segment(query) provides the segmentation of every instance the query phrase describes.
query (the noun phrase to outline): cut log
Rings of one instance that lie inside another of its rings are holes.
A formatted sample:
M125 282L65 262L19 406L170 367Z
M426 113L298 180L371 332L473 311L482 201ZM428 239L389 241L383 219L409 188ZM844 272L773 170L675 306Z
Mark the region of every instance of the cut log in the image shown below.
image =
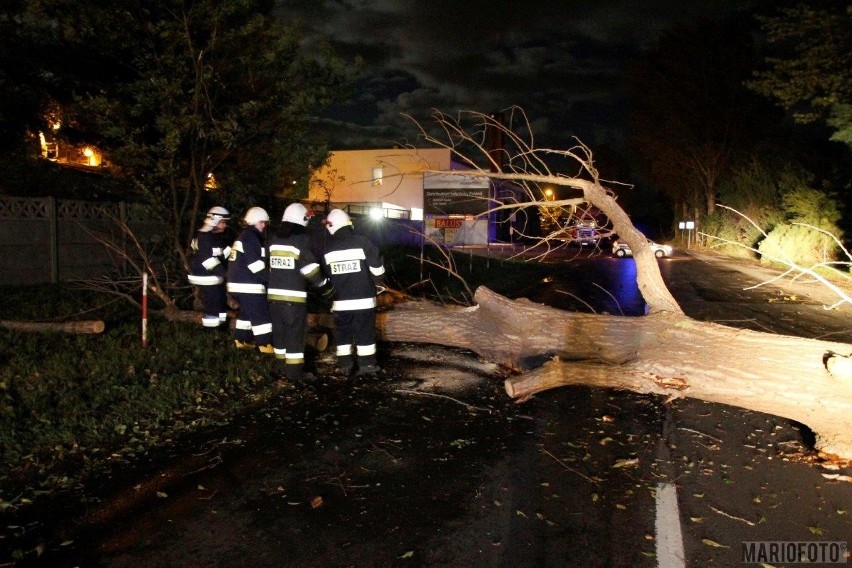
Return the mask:
M30 332L63 332L79 334L98 334L103 332L105 328L104 322L99 320L87 321L57 322L31 322L11 321L1 320L0 327L17 331Z
M307 346L312 348L319 352L323 352L327 349L329 342L329 335L324 332L309 332L307 335L306 342Z
M160 313L169 321L175 321L201 324L203 314L199 311L172 309L165 309Z
M661 312L641 317L629 317L568 312L522 300L512 301L481 286L476 292L474 307L445 307L422 302L404 303L378 316L379 336L388 341L432 343L469 349L487 359L517 369L535 369L505 382L508 395L521 400L539 392L560 386L579 384L623 389L673 398L688 397L731 405L780 416L805 424L816 434L816 446L822 453L852 460L852 382L836 372L838 355L846 358L852 351L852 345L744 330L695 320L678 313ZM826 368L826 361L834 361L834 375Z

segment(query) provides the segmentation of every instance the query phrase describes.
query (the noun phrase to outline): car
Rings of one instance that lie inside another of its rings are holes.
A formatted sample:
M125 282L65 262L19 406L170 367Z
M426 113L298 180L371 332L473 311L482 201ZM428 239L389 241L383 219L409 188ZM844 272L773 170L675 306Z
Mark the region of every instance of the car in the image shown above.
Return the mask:
M621 257L632 256L632 251L627 243L618 240L614 240L612 248L612 254L617 257ZM648 242L655 256L659 258L670 256L672 254L673 248L668 245L662 245L649 240Z

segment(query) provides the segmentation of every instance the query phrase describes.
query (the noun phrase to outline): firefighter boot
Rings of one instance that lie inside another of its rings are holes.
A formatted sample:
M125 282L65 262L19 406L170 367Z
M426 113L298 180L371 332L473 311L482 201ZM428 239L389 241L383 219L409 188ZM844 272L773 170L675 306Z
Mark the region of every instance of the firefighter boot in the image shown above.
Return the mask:
M293 377L288 375L290 366L285 363L284 359L279 359L276 357L272 367L272 377L275 382L273 384L277 389L290 388L292 385Z
M289 378L288 371L289 366L285 364L285 360L283 359L276 358L273 367L273 375L275 379L281 380L285 380Z
M304 371L303 367L303 363L286 364L286 374L289 379L295 383L312 381L315 377L312 373Z
M338 373L348 376L352 375L354 370L354 366L353 357L350 355L341 355L337 357L337 369Z
M359 357L359 362L357 374L359 376L374 376L382 370L377 363L374 355L369 356Z

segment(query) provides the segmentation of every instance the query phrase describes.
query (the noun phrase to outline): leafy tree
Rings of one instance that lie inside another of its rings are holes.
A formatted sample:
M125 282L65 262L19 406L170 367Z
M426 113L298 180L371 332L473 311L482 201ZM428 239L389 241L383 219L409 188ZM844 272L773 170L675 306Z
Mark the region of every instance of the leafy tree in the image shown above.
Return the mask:
M0 4L0 151L8 154L13 152L17 153L24 149L28 132L40 130L39 118L40 112L47 102L44 91L38 87L40 82L33 74L34 62L41 54L36 46L25 40L21 16L26 4L25 0L9 0Z
M764 231L780 223L783 219L779 201L778 172L756 158L751 162L733 170L731 176L719 184L719 202L724 206L705 218L702 225L702 232L719 239L713 246L716 250L732 256L751 257L753 249L764 236Z
M307 54L301 50L296 27L284 25L273 13L274 2L268 0L196 1L160 0L130 0L117 4L109 0L93 0L82 5L74 0L31 0L24 15L30 43L52 56L39 61L38 75L51 78L54 98L63 104L65 135L97 144L151 202L170 226L174 250L182 257L201 213L214 199L237 214L250 205L272 206L272 195L282 195L326 157L327 149L311 137L310 116L337 98L347 78L341 62L329 50ZM205 189L213 174L220 188L213 196Z
M809 123L822 119L835 131L831 138L852 147L852 33L852 7L846 2L826 2L818 0L779 8L775 14L758 17L770 50L765 62L767 68L758 72L748 86L755 91L776 101L791 113L798 122Z

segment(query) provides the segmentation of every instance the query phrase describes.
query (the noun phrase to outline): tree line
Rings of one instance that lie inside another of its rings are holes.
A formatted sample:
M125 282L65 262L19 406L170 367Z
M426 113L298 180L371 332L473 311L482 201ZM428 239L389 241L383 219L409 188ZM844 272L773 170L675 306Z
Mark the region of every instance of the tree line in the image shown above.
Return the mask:
M328 107L350 95L358 69L326 47L306 53L301 47L298 23L281 21L271 0L214 1L132 0L117 6L107 1L11 0L0 9L0 145L3 154L32 153L33 135L61 121L63 137L93 142L109 154L125 183L149 200L168 223L175 262L185 265L187 247L201 213L210 205L206 186L212 174L220 186L215 201L239 209L252 205L270 207L275 197L305 196L310 173L323 162L333 141L323 140L312 126ZM654 217L668 217L661 229L670 234L678 219L697 220L702 233L723 238L730 252L779 246L801 261L837 253L836 243L824 235L809 237L802 248L802 222L840 237L852 218L849 180L852 160L852 90L848 70L852 61L852 15L842 1L810 0L803 4L783 2L737 13L716 21L703 20L664 31L653 48L628 68L631 137L626 152L631 168L600 163L603 176L636 185L618 197L637 220L650 208ZM668 216L652 202L667 202Z

